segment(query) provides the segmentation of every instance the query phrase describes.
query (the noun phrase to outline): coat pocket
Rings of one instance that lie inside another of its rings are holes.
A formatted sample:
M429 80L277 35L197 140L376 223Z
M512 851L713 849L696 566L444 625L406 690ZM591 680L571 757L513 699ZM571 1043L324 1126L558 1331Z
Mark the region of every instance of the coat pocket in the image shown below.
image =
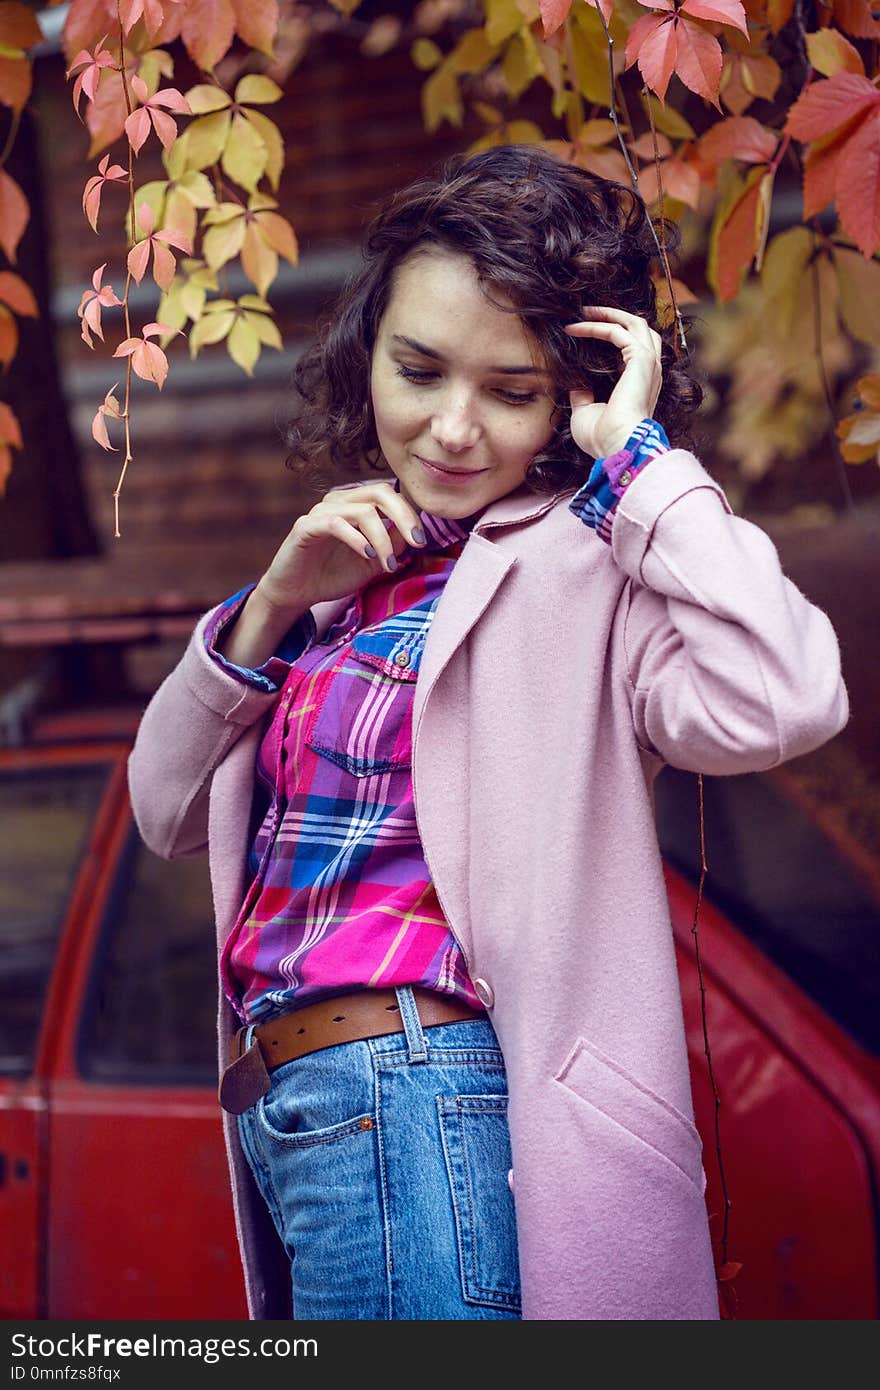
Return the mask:
M582 1037L578 1037L555 1078L583 1101L593 1107L671 1164L702 1193L705 1189L706 1181L701 1161L702 1142L696 1127L682 1112Z

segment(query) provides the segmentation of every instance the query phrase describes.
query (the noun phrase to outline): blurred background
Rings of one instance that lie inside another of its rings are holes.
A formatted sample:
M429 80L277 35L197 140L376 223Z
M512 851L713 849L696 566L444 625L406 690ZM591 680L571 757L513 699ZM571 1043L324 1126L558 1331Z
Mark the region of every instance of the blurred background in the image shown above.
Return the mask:
M184 339L168 348L171 369L163 390L133 378L135 453L120 499L121 537L114 537L114 496L122 454L102 452L90 434L94 411L124 367L83 345L77 308L95 270L97 241L78 207L93 166L86 131L73 115L60 38L66 5L41 12L44 41L34 53L34 87L6 165L32 205L16 268L35 291L41 315L19 320L20 344L4 383L24 434L0 506L0 1210L6 1240L0 1262L0 1316L56 1318L244 1316L215 1100L213 939L206 862L161 863L141 847L126 802L125 759L141 709L180 655L199 614L259 575L297 516L314 503L284 467L283 429L290 370L357 259L360 233L385 195L448 155L486 137L486 110L472 103L457 124L423 120L423 73L410 56L414 36L439 41L472 19L465 4L365 4L350 18L328 5L292 5L275 71L285 96L271 111L284 136L288 160L276 197L299 238L299 264L283 262L270 294L283 349L263 352L250 378L217 346L190 359ZM708 876L700 924L714 1075L707 1070L692 919L700 867L699 791L693 778L664 771L658 791L658 828L667 866L718 1266L734 1263L732 1317L873 1318L877 1312L880 1044L880 723L877 719L880 484L876 463L842 465L823 390L798 394L772 361L754 358L757 308L747 294L719 308L706 282L706 226L684 215L678 275L694 294L685 318L701 351L707 394L698 429L701 456L740 513L768 530L792 579L831 616L840 638L853 720L828 746L764 778L704 779ZM840 414L859 374L878 369L877 350L843 339L826 342L826 380ZM123 264L126 232L112 188L105 195L99 259ZM799 182L782 171L773 204L771 234L800 219ZM547 94L531 87L518 98L517 117L547 126ZM139 322L156 316L159 294L148 278L130 297ZM165 177L154 140L138 155L138 182ZM177 50L175 82L183 91L200 77ZM722 1165L718 1163L714 1083L723 1095ZM235 297L253 288L235 267L227 291ZM498 80L488 74L478 100L498 101Z

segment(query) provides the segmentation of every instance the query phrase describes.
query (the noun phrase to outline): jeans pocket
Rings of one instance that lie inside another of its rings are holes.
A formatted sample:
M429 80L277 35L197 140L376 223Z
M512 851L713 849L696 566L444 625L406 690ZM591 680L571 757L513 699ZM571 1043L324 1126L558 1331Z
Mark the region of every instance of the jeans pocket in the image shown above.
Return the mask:
M336 1049L326 1049L283 1064L273 1072L270 1090L258 1102L254 1112L263 1137L290 1148L306 1148L323 1144L331 1144L375 1128L375 1118L371 1109L364 1108L352 1114L359 1097L352 1095L343 1074L341 1078L335 1058Z
M507 1094L477 1095L437 1096L437 1104L445 1162L453 1201L463 1296L466 1302L517 1311L521 1308L515 1209L507 1177L512 1162L507 1116Z

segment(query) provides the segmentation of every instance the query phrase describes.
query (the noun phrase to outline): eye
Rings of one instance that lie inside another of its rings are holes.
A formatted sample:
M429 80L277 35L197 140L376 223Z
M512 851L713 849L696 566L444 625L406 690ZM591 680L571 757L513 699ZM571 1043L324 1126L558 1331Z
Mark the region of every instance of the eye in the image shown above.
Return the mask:
M534 402L537 398L537 392L521 393L517 393L504 390L499 388L496 394L509 403L516 405L525 405Z
M423 370L418 370L400 363L396 370L398 375L407 380L419 384L425 383L435 379L436 373Z

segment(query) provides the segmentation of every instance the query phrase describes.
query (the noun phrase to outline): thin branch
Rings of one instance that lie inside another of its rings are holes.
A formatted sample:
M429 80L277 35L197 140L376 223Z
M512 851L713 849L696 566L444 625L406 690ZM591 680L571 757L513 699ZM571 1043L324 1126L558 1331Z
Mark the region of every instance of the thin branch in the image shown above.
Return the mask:
M132 451L130 421L132 366L132 358L130 352L126 358L125 391L123 413L125 440L125 453L121 469L113 495L114 507L114 538L121 538L119 510L119 500L127 469L133 457ZM129 250L134 245L136 238L136 218L134 202L134 154L130 139L128 145L128 187L130 228L129 237ZM117 16L119 32L120 57L119 70L128 116L132 114L133 108L125 71L124 33L119 2L117 1ZM127 269L123 301L126 339L132 337L129 301L132 272Z
M12 114L9 129L2 153L0 153L0 167L5 166L10 155L16 139L21 119L21 110L15 110Z
M645 100L650 124L655 168L656 172L660 207L660 254L679 337L679 344L682 351L687 352L688 348L683 321L675 293L673 280L666 247L666 227L664 209L664 197L662 183L661 161L659 152L655 122L650 100ZM643 91L647 92L646 86Z

